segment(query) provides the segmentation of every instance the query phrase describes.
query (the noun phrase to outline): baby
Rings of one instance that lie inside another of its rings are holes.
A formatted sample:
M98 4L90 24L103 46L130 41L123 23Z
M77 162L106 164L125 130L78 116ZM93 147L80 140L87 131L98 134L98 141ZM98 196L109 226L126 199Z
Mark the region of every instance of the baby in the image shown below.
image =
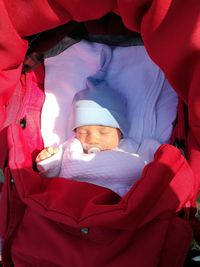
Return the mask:
M120 129L108 126L96 125L85 125L83 126L77 127L75 130L75 137L80 141L83 148L84 153L94 153L106 150L109 150L117 148L119 144L120 139L122 138L122 134L120 130ZM49 157L50 157L59 151L59 147L46 147L45 149L40 152L36 159L36 162L39 162Z
M80 140L83 147L85 153L90 153L95 150L96 151L100 151L113 149L117 147L121 138L126 135L127 131L128 125L126 110L126 101L124 97L116 91L108 87L107 83L104 81L100 82L91 78L87 80L87 88L77 93L74 98L72 103L73 109L73 122L72 129L75 133L75 137ZM36 161L37 162L49 157L53 154L58 152L58 148L50 147L46 148L37 156Z
M58 176L70 179L87 182L102 186L110 189L120 195L123 196L139 178L144 167L153 157L154 152L160 144L158 142L154 142L150 149L146 151L145 144L139 145L128 137L128 129L129 123L127 117L127 100L118 92L110 88L106 82L88 78L86 88L75 95L72 105L73 109L73 122L72 129L75 135L59 147L48 147L41 151L36 159L37 167L42 174L49 177Z

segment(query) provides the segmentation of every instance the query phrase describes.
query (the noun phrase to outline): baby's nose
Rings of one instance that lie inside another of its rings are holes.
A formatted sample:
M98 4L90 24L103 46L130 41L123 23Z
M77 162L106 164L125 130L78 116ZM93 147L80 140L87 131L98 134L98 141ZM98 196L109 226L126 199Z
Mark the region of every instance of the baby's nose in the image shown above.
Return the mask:
M99 142L99 134L95 132L94 133L90 133L87 138L87 143L90 144L94 144Z

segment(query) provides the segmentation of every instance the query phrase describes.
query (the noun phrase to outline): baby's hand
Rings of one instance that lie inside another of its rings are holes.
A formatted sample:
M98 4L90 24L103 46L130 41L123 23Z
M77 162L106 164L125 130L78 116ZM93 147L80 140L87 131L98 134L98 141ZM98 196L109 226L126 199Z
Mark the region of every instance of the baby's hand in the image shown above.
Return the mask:
M57 147L47 147L45 148L40 152L36 158L36 163L37 163L50 157L55 154L59 151L59 148Z

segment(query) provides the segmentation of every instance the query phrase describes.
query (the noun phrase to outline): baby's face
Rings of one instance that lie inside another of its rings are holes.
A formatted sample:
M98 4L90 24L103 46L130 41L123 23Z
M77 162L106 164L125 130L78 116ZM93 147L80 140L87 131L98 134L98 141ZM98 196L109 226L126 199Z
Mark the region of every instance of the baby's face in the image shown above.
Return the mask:
M95 125L91 125L89 126L82 126L77 128L76 131L76 138L79 139L83 147L84 152L87 153L91 148L95 147L100 149L100 151L113 149L117 147L121 138L121 133L119 129L111 127L105 126Z

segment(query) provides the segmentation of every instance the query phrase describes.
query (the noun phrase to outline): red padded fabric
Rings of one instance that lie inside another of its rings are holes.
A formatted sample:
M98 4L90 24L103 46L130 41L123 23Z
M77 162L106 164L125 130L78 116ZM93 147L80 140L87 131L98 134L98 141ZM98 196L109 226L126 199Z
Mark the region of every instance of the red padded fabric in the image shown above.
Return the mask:
M181 154L179 150L170 145L162 145L156 154L154 161L146 167L140 179L122 199L108 189L90 184L67 180L62 178L42 179L31 167L32 161L31 152L33 148L42 146L39 139L33 136L35 126L23 129L18 125L13 124L8 128L10 159L9 163L10 171L6 173L6 182L3 192L1 206L1 216L3 223L1 227L1 233L4 237L3 258L5 266L27 267L31 266L62 267L68 266L75 267L82 266L113 267L130 266L130 262L134 262L135 266L146 267L182 267L190 244L192 236L191 230L188 223L181 219L177 218L177 213L193 197L195 180L193 173L185 158ZM30 121L31 116L35 117L34 111L38 109L33 110L28 104L29 114L26 122ZM15 184L9 185L10 175L14 178ZM88 229L88 234L83 232ZM31 104L35 99L31 98Z

